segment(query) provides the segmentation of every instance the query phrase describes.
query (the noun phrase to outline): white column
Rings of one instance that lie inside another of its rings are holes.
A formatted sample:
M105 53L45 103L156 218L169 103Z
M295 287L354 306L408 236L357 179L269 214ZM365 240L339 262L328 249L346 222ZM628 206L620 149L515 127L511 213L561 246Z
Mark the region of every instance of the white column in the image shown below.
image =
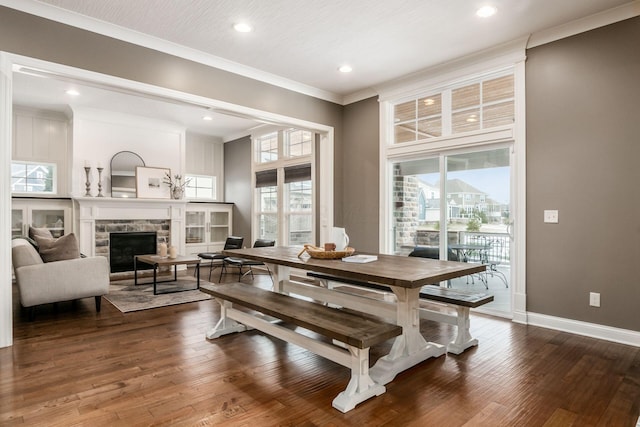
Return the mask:
M11 256L11 242L10 235L4 235L11 232L11 198L10 175L7 171L11 171L11 149L12 145L11 136L12 114L12 77L11 62L4 53L0 53L0 170L6 171L0 175L0 194L5 195L0 200L0 248L0 285L0 348L13 345L12 326L12 279Z

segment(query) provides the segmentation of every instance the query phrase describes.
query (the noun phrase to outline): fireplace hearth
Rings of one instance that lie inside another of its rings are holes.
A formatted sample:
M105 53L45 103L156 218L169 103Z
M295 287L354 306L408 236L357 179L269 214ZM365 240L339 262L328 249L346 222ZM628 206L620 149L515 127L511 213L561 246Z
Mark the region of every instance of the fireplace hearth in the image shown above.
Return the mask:
M157 246L157 232L115 232L109 234L109 256L111 273L134 271L134 255L155 254Z

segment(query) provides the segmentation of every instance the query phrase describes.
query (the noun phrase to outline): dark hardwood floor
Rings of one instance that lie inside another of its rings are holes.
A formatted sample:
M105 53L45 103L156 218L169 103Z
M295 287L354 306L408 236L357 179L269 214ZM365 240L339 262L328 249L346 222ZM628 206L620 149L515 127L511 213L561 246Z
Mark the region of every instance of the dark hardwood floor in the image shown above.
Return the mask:
M148 425L205 426L219 425L248 426L635 426L640 412L640 349L479 315L472 315L472 334L480 340L480 345L461 354L431 359L397 376L383 395L364 402L345 415L331 407L331 401L348 383L348 370L310 352L254 331L236 334L208 341L204 333L219 320L219 305L212 300L124 314L103 300L101 313L95 313L93 298L39 308L35 322L29 322L19 307L14 290L14 347L0 349L0 425L59 426L143 426ZM445 342L453 336L453 327L422 321L421 329L432 341ZM390 349L390 343L372 349L373 362ZM256 282L270 284L267 276L256 276Z

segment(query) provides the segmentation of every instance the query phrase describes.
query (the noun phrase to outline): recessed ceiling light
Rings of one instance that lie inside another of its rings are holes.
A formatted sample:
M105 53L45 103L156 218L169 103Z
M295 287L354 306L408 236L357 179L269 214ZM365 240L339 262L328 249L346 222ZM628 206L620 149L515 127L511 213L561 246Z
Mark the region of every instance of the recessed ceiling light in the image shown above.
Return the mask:
M80 94L77 90L73 89L70 89L65 92L67 95L74 96L79 96Z
M348 65L343 65L339 67L338 70L343 73L348 73L353 71L352 67Z
M488 6L484 6L477 10L476 14L480 17L486 18L492 16L497 13L497 9L493 6L486 5Z
M238 32L245 33L251 32L252 30L252 26L247 23L243 22L238 23L234 24L233 28Z
M207 121L211 121L214 119L210 116L204 116L203 115L202 120Z

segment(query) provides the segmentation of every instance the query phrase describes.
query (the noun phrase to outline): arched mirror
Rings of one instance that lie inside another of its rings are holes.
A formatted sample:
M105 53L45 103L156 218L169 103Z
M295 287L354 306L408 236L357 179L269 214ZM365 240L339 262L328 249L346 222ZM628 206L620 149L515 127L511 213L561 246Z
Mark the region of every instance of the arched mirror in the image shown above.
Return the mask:
M136 166L145 166L143 159L136 153L128 151L122 151L117 153L112 157L110 165L111 175L111 196L115 198L136 198Z

